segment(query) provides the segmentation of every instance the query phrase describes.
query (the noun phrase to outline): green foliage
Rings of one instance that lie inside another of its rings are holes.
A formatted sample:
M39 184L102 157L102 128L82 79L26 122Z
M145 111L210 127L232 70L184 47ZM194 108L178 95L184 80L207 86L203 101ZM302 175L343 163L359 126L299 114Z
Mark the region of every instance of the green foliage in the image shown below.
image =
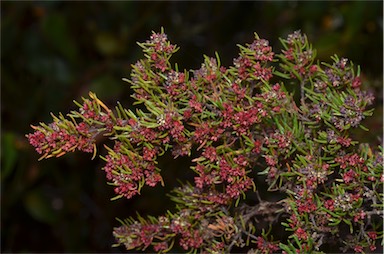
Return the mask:
M351 138L348 131L361 125L361 121L372 114L373 95L362 90L360 74L347 59L334 56L332 64L316 63L315 52L305 36L298 30L282 41L283 48L276 57L268 41L255 34L255 41L245 46L239 45L240 53L230 68L221 66L218 53L215 58L204 56L204 62L198 70L179 72L177 65L173 68L169 58L179 49L170 42L162 29L140 45L145 56L133 65L130 79L123 79L130 84L137 107L135 112L118 104L113 112L93 93L79 105L79 110L68 114L69 121L61 114L49 125L42 123L26 136L43 158L58 157L75 149L96 154L96 140L101 134L114 142L113 147L105 146L109 154L101 157L106 163L103 169L118 198L130 198L141 193L144 186L165 185L157 159L169 152L176 158L180 156L194 157L190 168L195 174L194 185L187 183L174 190L171 200L176 203L174 211L169 210L166 215L129 218L113 231L118 244L128 249L145 250L151 246L157 252L171 252L175 243L188 252L229 252L235 248L248 248L255 253L271 253L281 249L284 253L305 252L323 253L325 245L334 250L362 252L376 250L376 240L383 236L377 230L382 227L383 196L380 192L383 186L382 155L379 150ZM287 237L275 238L271 228L279 224L286 229ZM297 86L301 96L297 101L285 86ZM279 199L269 200L265 192L276 192L282 194ZM259 180L268 183L265 190ZM248 199L252 194L257 200Z
M361 75L364 87L374 90L376 97L374 115L363 122L370 132L351 128L354 139L377 144L377 136L382 136L382 28L382 2L297 2L155 2L20 2L4 1L1 5L2 57L1 77L2 85L2 239L2 252L115 252L119 250L111 247L113 240L111 236L112 227L117 224L114 218L134 215L136 210L143 214L159 215L172 207L171 203L164 193L178 185L176 178L186 181L193 181L194 172L187 170L178 170L190 164L189 158L179 157L175 160L168 152L159 158L159 166L166 185L153 188L142 188L141 195L128 201L123 199L109 202L114 190L104 183L104 172L95 170L103 166L103 160L96 159L89 161L93 154L75 153L55 159L37 161L38 156L23 135L29 131L29 124L38 125L39 121L49 122L51 112L75 110L72 99L82 102L81 96L86 96L89 90L95 92L106 105L114 106L117 99L123 105L135 111L129 96L132 92L119 77L126 76L130 69L129 64L141 57L134 43L147 37L150 30L165 26L169 35L182 47L171 59L179 64L179 69L199 68L202 52L214 56L214 50L220 52L221 65L229 66L237 52L236 44L251 41L254 30L262 37L269 38L274 49L279 49L278 38L300 27L314 43L320 61L329 62L329 55L336 54L346 56L364 67ZM107 139L101 135L97 137L97 147L102 155L106 156L106 150L99 145ZM40 202L27 202L29 195L39 196ZM34 216L33 209L40 210L41 217ZM277 192L272 192L268 197L275 197ZM301 93L295 92L295 100ZM292 86L287 86L288 91L292 91ZM55 219L50 219L53 211Z

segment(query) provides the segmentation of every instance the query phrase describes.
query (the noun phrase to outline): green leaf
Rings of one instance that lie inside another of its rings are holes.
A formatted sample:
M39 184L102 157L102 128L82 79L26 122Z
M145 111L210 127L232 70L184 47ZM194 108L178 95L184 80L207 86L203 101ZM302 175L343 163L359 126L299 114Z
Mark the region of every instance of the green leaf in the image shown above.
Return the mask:
M121 194L119 195L114 197L109 200L114 201L123 197L123 195Z
M286 79L290 79L290 75L288 74L283 73L279 71L276 70L272 73L275 75L282 78Z
M331 218L330 221L331 222L327 225L332 226L337 226L339 223L340 225L341 219L335 219Z
M359 127L363 130L368 132L369 130L369 129L362 125L359 125Z

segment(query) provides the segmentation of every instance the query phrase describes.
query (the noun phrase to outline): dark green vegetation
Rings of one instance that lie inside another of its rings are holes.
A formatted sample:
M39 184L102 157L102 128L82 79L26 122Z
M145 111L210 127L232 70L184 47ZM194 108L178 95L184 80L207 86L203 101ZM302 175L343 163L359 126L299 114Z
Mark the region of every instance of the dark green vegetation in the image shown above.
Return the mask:
M170 39L182 47L172 60L179 63L179 68L199 68L203 54L213 56L215 51L219 51L223 65L229 65L237 54L237 43L243 44L252 41L253 32L257 31L260 37L269 39L273 47L278 45L277 39L299 29L306 33L318 51L318 57L329 62L329 55L334 54L345 56L363 67L363 75L375 92L377 105L382 105L382 26L382 2L320 3L264 3L260 2L220 3L166 3L148 2L141 4L133 2L99 3L52 2L32 3L6 2L2 4L2 222L2 251L106 252L119 250L110 247L113 242L112 227L119 225L113 217L124 218L138 211L142 214L160 215L167 209L168 199L162 199L167 189L143 190L142 196L130 200L108 201L113 194L112 188L105 184L104 172L98 170L104 163L97 159L90 162L91 155L73 154L58 160L47 160L37 163L38 157L27 143L24 134L30 131L29 124L49 121L49 111L54 113L74 109L72 98L78 100L92 90L106 103L113 106L118 98L126 106L131 102L128 87L120 78L128 76L131 64L139 58L141 53L134 42L147 40L150 31L164 26ZM171 157L161 168L175 168L168 171L174 173L163 176L168 188L178 186L175 178L187 178L177 167L186 163L181 159L174 161ZM377 142L377 136L382 136L382 111L378 107L372 121L364 124L372 131L363 134L372 142Z

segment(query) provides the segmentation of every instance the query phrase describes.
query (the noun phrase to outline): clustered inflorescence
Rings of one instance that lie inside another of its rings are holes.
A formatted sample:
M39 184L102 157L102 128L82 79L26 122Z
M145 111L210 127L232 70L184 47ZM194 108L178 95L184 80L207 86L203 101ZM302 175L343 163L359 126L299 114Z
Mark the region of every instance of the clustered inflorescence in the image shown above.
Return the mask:
M194 180L174 190L172 197L177 206L162 216L129 218L113 231L118 244L130 249L144 250L150 248L158 253L176 250L222 253L245 248L252 253L303 253L328 251L359 252L375 252L378 239L382 238L383 194L382 150L359 142L349 132L356 127L365 128L360 122L372 113L373 95L361 89L360 72L345 58L332 57L333 64L315 62L316 53L308 42L307 37L298 31L281 40L282 50L277 55L267 41L258 37L249 45L239 47L240 53L230 67L221 66L219 57L205 57L200 69L192 71L180 71L170 63L170 58L179 49L169 42L165 32L151 34L150 40L139 44L146 56L133 65L130 79L126 79L134 92L132 96L140 106L134 111L126 109L119 103L112 111L92 93L79 105L79 110L53 118L53 123L32 126L35 132L26 136L43 158L58 157L68 152L78 150L96 154L96 138L101 135L109 137L114 143L112 147L106 147L108 153L101 157L105 162L104 170L108 180L114 187L117 197L131 198L139 194L143 187L164 184L157 159L166 153L171 153L174 157L185 156L191 157ZM286 232L275 235L272 228L277 226Z

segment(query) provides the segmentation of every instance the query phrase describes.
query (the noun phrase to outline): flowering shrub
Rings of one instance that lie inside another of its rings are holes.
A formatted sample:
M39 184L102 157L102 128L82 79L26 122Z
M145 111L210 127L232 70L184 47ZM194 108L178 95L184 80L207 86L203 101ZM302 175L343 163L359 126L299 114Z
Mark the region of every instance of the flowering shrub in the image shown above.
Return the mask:
M101 157L105 162L104 170L108 180L114 187L117 197L133 198L146 186L164 185L157 159L170 152L175 158L181 156L191 157L194 180L175 189L170 197L177 205L163 216L128 218L113 232L118 244L128 249L145 250L149 248L157 252L166 252L178 248L182 250L220 253L243 249L253 253L302 253L330 251L355 252L372 252L380 245L376 243L382 237L383 197L382 147L373 148L356 140L350 132L355 128L367 129L360 124L364 118L372 115L372 94L361 90L360 68L355 69L352 63L345 58L332 57L333 64L321 63L315 60L315 53L305 36L298 31L281 40L282 51L275 54L267 40L258 37L249 45L239 47L240 53L229 68L221 66L219 56L213 58L205 56L200 69L192 71L180 71L170 63L170 58L179 49L169 42L165 32L151 34L150 40L139 44L146 56L133 65L130 79L125 79L134 91L132 96L140 106L134 111L125 109L120 103L112 110L92 93L79 104L79 111L73 111L66 116L53 116L53 123L32 126L35 132L26 136L42 158L58 157L75 150L96 154L96 138L102 134L114 142L113 147L106 147L108 153Z

